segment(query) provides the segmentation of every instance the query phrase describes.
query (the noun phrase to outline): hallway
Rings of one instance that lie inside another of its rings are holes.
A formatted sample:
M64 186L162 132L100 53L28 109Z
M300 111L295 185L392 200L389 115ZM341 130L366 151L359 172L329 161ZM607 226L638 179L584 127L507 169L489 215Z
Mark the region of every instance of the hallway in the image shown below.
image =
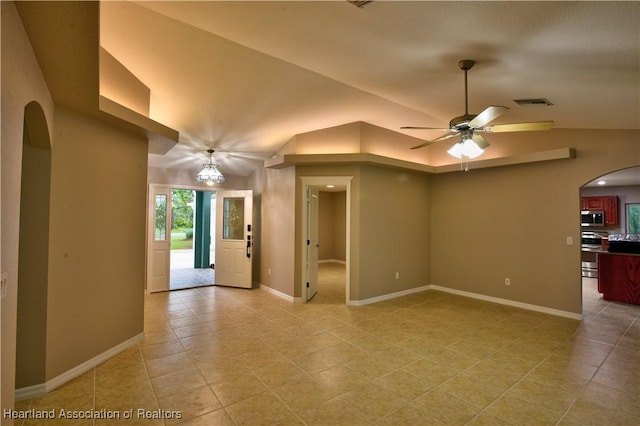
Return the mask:
M345 264L336 262L322 262L318 264L318 293L311 299L310 303L326 305L336 305L345 304L346 281L345 270Z

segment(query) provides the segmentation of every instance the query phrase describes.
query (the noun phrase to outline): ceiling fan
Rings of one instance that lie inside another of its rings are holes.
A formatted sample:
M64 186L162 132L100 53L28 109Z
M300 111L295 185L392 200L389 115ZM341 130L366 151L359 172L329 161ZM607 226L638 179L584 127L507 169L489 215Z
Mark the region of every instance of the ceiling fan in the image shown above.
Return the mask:
M467 73L475 64L474 60L463 59L459 61L458 65L460 69L464 71L465 91L465 114L454 118L450 121L448 129L416 126L404 126L400 129L415 129L438 130L449 132L444 135L413 147L410 149L418 149L434 143L458 136L462 138L447 152L458 158L474 158L483 153L484 149L490 145L480 133L491 133L548 130L555 126L552 120L544 121L489 125L487 125L510 109L504 106L490 106L477 115L468 113L468 94Z

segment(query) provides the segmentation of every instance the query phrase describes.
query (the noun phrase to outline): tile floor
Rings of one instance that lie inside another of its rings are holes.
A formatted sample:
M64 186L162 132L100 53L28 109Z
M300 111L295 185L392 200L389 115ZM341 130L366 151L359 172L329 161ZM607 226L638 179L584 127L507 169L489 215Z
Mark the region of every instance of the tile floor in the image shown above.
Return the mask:
M344 306L343 267L324 263L320 268L320 292L309 304L294 304L263 291L210 287L148 295L145 304L145 341L43 397L17 403L17 409L117 410L146 409L150 416L179 410L181 418L55 422L55 424L226 425L627 425L640 424L640 307L603 301L595 289L595 280L584 280L584 322L478 301L432 290L355 309Z
M215 270L210 268L192 268L172 268L170 272L170 290L181 290L205 286L210 286L215 283Z
M171 251L171 258L170 263L171 267L170 274L170 290L180 290L204 286L209 286L215 283L215 270L211 268L194 268L194 249L175 249ZM210 256L211 259L215 258L213 253Z

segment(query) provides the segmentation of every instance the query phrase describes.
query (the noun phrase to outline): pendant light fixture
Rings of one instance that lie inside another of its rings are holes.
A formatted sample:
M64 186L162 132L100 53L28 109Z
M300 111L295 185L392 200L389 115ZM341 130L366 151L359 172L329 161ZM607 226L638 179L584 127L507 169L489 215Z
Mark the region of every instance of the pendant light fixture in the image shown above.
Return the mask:
M217 165L213 161L212 156L215 151L211 149L206 150L209 154L209 161L197 175L196 177L196 181L205 183L210 186L216 183L221 183L225 181L225 178L219 170Z

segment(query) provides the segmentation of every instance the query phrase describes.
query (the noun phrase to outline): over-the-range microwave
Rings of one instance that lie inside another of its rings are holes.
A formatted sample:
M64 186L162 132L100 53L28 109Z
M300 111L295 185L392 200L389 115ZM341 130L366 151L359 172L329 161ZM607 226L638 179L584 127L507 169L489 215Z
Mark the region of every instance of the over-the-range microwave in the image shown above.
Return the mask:
M605 226L605 216L604 211L600 211L584 210L581 213L581 226Z

